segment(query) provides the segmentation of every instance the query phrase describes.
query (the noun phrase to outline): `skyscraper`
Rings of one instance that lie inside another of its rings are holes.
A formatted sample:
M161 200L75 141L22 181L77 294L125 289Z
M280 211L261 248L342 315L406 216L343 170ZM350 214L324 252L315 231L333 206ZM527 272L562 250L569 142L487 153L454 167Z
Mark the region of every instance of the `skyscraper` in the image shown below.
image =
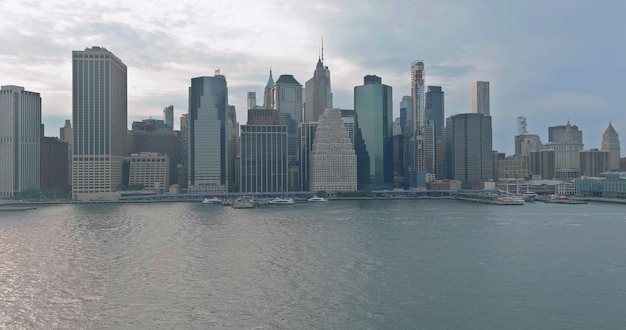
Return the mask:
M306 122L317 121L319 117L325 110L325 109L332 108L332 99L330 79L330 72L327 66L323 66L323 57L319 58L312 78L305 83L305 94L306 92L304 111L304 121Z
M428 154L425 155L426 164L425 165L427 171L436 175L437 179L443 177L444 135L444 126L445 122L444 113L444 93L440 86L428 86L428 89L425 95L425 119L427 124L433 126L434 132L432 155ZM428 147L424 150L428 153ZM429 166L428 160L430 160L431 165Z
M486 116L490 116L490 104L489 85L489 81L477 81L472 84L472 113L478 113L482 114Z
M257 107L248 111L248 120L247 125L241 125L240 192L283 192L288 190L288 178L287 127L280 124L280 119L276 110Z
M272 72L272 70L270 69L268 81L264 89L263 107L267 108L271 108L272 106L272 92L271 90L275 83L273 79Z
M72 121L74 125L73 134L72 187L72 195L74 199L85 199L107 197L116 197L115 191L122 182L122 168L123 158L127 153L127 67L121 60L112 53L104 48L95 46L81 51L73 51L73 102Z
M463 188L469 188L474 183L493 179L493 162L491 117L478 113L467 113L451 116L446 119L445 137L446 153L446 178L453 179L461 181Z
M583 140L582 133L576 125L571 125L568 120L566 125L549 127L549 143L545 144L543 148L554 150L555 164L555 178L560 179L572 179L580 176L580 153L583 149Z
M357 158L351 141L342 119L341 109L327 109L319 118L310 158L310 183L312 191L357 191Z
M580 172L580 176L587 176L596 177L600 176L600 174L608 171L609 167L610 151L606 150L599 150L596 148L592 148L594 149L580 151L580 157L579 155L580 165L579 164Z
M288 152L289 173L288 176L288 190L291 191L301 190L298 150L299 146L298 135L298 129L299 125L302 121L302 85L291 75L282 74L271 89L271 94L272 108L279 112L280 124L287 126Z
M609 125L605 131L603 137L601 146L601 150L610 152L609 160L609 170L614 171L619 170L619 162L621 149L620 146L619 136L610 122Z
M13 197L25 189L40 189L40 161L41 125L41 98L39 93L26 91L23 87L9 85L0 87L0 169L0 197Z
M549 137L548 142L558 143L567 142L575 142L583 145L582 131L578 129L578 126L570 124L569 120L565 125L553 126L548 128Z
M359 161L357 165L359 167L358 176L359 189L390 188L393 184L392 128L393 124L392 109L392 87L383 84L380 77L373 75L366 75L364 79L364 85L354 87L354 106L358 121L358 125L364 141L368 162Z
M174 109L173 105L169 105L163 109L164 120L165 124L171 130L173 130L174 125L173 120Z
M240 175L239 167L240 163L238 158L239 154L240 135L239 134L239 123L236 116L236 110L235 106L229 105L228 110L227 121L228 125L227 130L229 132L228 139L229 146L228 150L229 164L229 191L236 192L239 188L239 173Z
M189 90L189 98L188 175L188 193L224 193L228 191L229 181L229 166L228 162L229 148L228 140L229 136L227 119L228 113L228 92L226 78L217 71L215 75L192 78Z
M411 86L412 108L412 131L409 138L409 142L408 153L404 156L408 158L408 167L404 175L408 177L409 187L414 188L420 187L421 188L425 187L424 139L425 113L425 70L423 61L416 61L411 64Z

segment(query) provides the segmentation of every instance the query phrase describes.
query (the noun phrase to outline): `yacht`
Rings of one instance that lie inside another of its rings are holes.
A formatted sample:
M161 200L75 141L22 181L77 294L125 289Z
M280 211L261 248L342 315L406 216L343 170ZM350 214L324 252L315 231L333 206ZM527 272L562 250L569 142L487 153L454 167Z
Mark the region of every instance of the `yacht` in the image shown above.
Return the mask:
M277 197L275 198L269 202L269 204L274 205L291 205L295 204L294 200L292 198L286 199L284 199Z
M222 204L222 200L220 198L216 197L211 197L213 198L206 198L201 202L204 204Z
M315 196L310 198L309 197L308 202L327 202L328 200L322 197Z

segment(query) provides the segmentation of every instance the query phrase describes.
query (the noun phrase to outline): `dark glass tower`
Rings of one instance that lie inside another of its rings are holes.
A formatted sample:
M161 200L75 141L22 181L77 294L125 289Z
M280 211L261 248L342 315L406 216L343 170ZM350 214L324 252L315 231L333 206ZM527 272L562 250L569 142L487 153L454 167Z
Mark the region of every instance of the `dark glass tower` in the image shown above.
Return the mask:
M393 186L393 165L392 132L393 121L392 114L392 87L382 84L381 78L373 75L367 75L364 79L364 85L354 87L354 105L360 131L366 148L360 152L367 154L367 162L362 161L363 154L357 156L357 179L360 189L389 188Z

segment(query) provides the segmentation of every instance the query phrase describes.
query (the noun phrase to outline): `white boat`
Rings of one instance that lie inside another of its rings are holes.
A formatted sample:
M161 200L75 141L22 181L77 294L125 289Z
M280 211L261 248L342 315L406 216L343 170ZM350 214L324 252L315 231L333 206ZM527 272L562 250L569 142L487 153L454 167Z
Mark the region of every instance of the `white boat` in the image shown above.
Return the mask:
M245 196L235 200L232 204L232 208L238 209L243 208L254 208L255 206L255 199L249 196Z
M309 197L308 202L327 202L328 200L324 198L316 196L310 198Z
M539 195L533 192L525 192L521 194L525 201L527 202L531 202L535 201L538 196Z
M220 198L216 197L211 197L213 198L206 198L201 202L204 204L222 204L222 200Z
M277 197L275 198L269 202L269 204L274 205L291 205L295 204L294 200L292 198L286 199L284 199Z

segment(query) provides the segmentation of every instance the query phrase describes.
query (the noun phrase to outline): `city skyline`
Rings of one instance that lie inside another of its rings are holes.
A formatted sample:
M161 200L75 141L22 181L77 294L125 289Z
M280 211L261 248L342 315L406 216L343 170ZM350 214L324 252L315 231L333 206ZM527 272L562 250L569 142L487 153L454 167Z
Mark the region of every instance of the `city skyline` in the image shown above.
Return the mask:
M539 12L533 3L504 4L497 6L487 2L467 4L460 2L443 4L430 1L350 4L321 1L305 4L263 3L241 1L229 4L181 2L175 3L110 2L106 4L74 3L65 1L29 2L7 1L0 5L0 24L6 32L0 39L6 45L0 52L1 85L17 85L41 94L43 122L46 126L46 136L58 136L58 130L71 115L71 51L101 45L125 60L129 70L128 122L159 116L164 106L173 105L176 119L188 110L187 91L189 79L221 69L229 82L229 101L236 106L239 122L245 122L247 91L262 92L270 67L276 76L290 73L300 82L308 81L319 56L321 38L324 37L324 63L332 72L333 107L352 109L352 90L367 73L379 76L394 89L393 118L398 117L401 97L410 94L410 63L423 58L426 69L426 85L442 86L446 93L446 117L471 111L471 83L478 80L491 81L491 111L494 133L494 149L512 154L517 116L528 117L529 131L547 141L547 126L563 125L568 119L585 131L585 148L599 148L604 130L610 121L618 133L626 131L626 119L619 115L626 100L618 88L626 66L620 60L623 56L620 15L626 4L616 2L609 6L559 1L549 2ZM418 8L423 14L419 20L410 19Z

